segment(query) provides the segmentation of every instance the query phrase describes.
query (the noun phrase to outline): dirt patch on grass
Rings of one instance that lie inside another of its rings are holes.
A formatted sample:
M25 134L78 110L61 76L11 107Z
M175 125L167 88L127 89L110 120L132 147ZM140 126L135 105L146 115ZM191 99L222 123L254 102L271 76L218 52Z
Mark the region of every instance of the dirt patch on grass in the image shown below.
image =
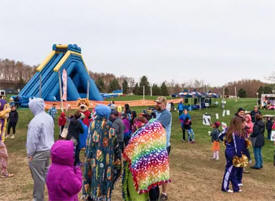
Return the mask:
M193 201L201 200L214 201L233 201L237 200L242 201L248 200L253 201L266 201L275 200L275 189L274 182L275 174L274 167L270 164L266 164L262 170L258 171L249 169L250 174L245 174L243 182L244 184L243 193L231 194L220 192L221 184L224 168L224 157L221 153L221 161L214 161L210 160L211 153L207 145L201 145L197 144L193 145L187 144L179 144L172 148L170 159L171 167L171 176L172 182L169 186L169 201L176 201L188 200ZM15 177L7 179L1 178L0 183L1 188L0 197L0 201L12 201L17 200L28 201L32 200L32 191L33 183L29 169L27 159L23 153L15 154L15 153L10 154L9 167L10 172L15 173ZM121 182L118 182L115 187L112 200L115 201L122 201L121 188ZM45 192L46 199L47 201L47 192Z

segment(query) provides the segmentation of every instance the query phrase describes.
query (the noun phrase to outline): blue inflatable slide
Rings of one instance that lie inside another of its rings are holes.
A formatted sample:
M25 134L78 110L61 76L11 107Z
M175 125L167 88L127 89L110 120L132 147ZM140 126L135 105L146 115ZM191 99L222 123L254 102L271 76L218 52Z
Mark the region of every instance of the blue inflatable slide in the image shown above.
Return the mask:
M27 107L29 99L35 97L40 97L47 101L60 101L59 78L59 71L62 77L63 68L67 70L67 100L72 101L76 100L80 98L89 98L89 100L96 100L100 101L104 99L103 98L98 89L93 79L89 76L87 68L83 60L80 47L71 44L67 45L58 45L54 44L52 49L52 51L46 59L36 69L37 72L34 75L19 93L19 99L21 107ZM89 95L86 94L89 88Z

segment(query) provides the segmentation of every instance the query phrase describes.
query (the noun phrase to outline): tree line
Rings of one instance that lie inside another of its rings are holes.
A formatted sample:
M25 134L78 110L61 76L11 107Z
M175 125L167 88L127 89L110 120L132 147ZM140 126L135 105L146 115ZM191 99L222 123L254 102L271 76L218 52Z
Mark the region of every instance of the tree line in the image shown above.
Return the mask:
M0 84L1 88L21 89L33 75L35 72L35 67L37 66L32 66L24 64L23 62L6 59L2 60L0 58Z
M117 90L123 90L123 94L128 94L143 95L143 89L146 96L147 95L162 95L167 96L172 94L176 94L185 90L196 90L201 92L205 92L209 91L226 95L224 96L236 95L240 97L256 97L257 92L259 96L264 93L271 93L275 90L275 85L262 82L263 81L252 79L245 79L228 83L220 87L213 87L202 80L194 80L187 82L178 83L173 80L168 82L164 80L161 84L151 83L145 75L141 77L139 81L135 81L134 78L126 76L116 76L111 73L98 73L89 71L89 75L93 78L100 91L104 93L108 93ZM31 66L23 63L23 62L6 59L0 60L0 88L22 89L35 73L35 66ZM269 78L270 81L275 82L275 75Z
M224 92L225 96L236 95L242 98L249 97L255 97L258 95L259 98L261 95L262 94L269 94L274 92L275 86L274 84L266 83L263 82L258 80L253 80L245 79L243 80L233 82L229 82L228 84L224 86ZM234 93L238 92L237 93L237 94Z

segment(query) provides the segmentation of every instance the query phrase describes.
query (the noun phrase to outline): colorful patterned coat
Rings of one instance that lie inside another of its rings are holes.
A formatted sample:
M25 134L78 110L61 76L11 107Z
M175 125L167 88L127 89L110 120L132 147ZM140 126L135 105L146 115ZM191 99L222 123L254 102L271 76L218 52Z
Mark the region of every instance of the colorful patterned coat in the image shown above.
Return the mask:
M91 199L95 201L111 201L111 195L114 185L114 184L119 177L121 172L121 154L119 150L119 146L115 134L115 130L111 126L111 122L101 117L97 117L93 123L91 124L90 131L87 138L86 157L84 169L83 196L85 200Z

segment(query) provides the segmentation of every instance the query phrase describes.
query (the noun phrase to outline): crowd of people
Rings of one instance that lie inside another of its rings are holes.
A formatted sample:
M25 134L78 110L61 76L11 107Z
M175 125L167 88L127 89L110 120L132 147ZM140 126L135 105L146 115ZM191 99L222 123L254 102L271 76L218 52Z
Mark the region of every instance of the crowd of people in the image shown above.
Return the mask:
M243 173L248 173L245 167L252 163L251 157L249 149L250 145L252 144L255 161L255 164L249 168L259 170L263 168L262 149L264 145L264 136L265 128L267 128L268 132L272 132L268 129L272 129L273 124L270 118L266 121L266 126L263 121L263 117L257 106L255 106L253 111L247 113L243 108L239 108L235 115L232 119L228 128L225 128L222 132L219 130L220 124L219 122L215 122L213 126L213 130L211 134L213 145L213 159L218 160L220 147L219 146L220 141L224 141L225 147L225 152L226 162L225 171L222 183L222 191L231 193L232 192L240 192L242 191L241 187L243 186L242 177L243 179ZM230 184L232 185L232 189L229 188Z
M40 201L44 200L45 183L48 187L49 201L76 201L81 190L82 200L91 201L111 200L113 190L117 181L122 177L122 189L123 199L129 201L163 201L168 200L168 185L170 181L169 168L169 156L171 149L170 136L171 138L172 116L165 97L158 97L155 106L138 114L136 111L132 111L129 105L125 104L123 108L117 106L113 100L108 106L102 105L97 105L93 112L89 112L88 119L79 109L73 113L67 110L61 112L58 118L58 124L60 129L58 140L54 141L54 123L57 113L55 104L46 113L44 100L39 98L29 100L29 108L34 116L28 125L27 139L26 146L30 171L34 182L33 197L34 201ZM247 165L252 163L249 147L252 143L255 163L251 168L259 170L263 168L262 149L264 145L264 130L268 131L268 139L270 139L272 129L275 129L275 122L270 118L264 123L261 113L256 106L253 111L248 113L243 108L239 108L229 125L220 130L221 123L217 121L212 124L211 138L213 155L212 160L220 160L220 144L222 140L225 145L226 166L221 189L225 192L240 192L243 185L242 178L244 172L248 172ZM182 131L182 142L195 143L195 134L192 128L191 116L188 110L181 102L178 107L179 119ZM15 105L11 105L9 112L7 136L14 139L18 117ZM7 171L8 154L2 138L0 142L1 176L8 177L14 176ZM84 157L80 157L81 149L85 148ZM0 107L6 104L2 98ZM9 135L12 128L13 134ZM82 162L79 158L85 158ZM186 140L186 131L188 135Z
M251 112L247 112L244 108L239 108L235 115L232 119L229 126L223 125L223 127L219 121L214 122L211 126L213 130L209 133L211 137L213 157L211 158L214 160L219 160L220 156L220 144L222 141L225 145L225 152L226 162L225 171L222 183L222 191L227 192L240 192L243 185L242 178L244 173L250 173L246 168L248 164L252 164L252 161L249 148L252 145L255 162L250 168L258 170L263 169L262 148L264 145L264 133L266 128L268 134L266 139L271 140L271 136L272 130L275 130L275 123L269 116L264 123L263 116L256 105ZM186 130L188 134L188 142L194 143L194 132L190 125L192 125L191 118L188 107L181 102L178 105L179 118L182 131L182 141L186 142ZM232 185L232 189L229 188L230 184ZM221 125L223 129L220 129Z
M172 114L166 109L167 101L165 97L159 97L156 101L156 110L145 111L139 114L135 111L131 111L130 106L126 104L123 111L119 112L114 102L108 106L102 105L96 105L94 113L91 113L88 125L83 122L84 115L80 111L76 111L73 115L63 111L58 118L58 124L60 128L59 139L54 143L54 120L57 113L54 105L48 112L44 111L44 101L38 97L29 101L29 107L34 116L28 126L27 141L26 145L29 165L34 183L33 196L34 200L39 201L44 200L44 192L45 184L47 185L50 201L73 201L78 200L78 193L82 190L82 199L95 201L104 200L111 200L112 192L115 184L121 176L124 182L123 188L132 190L128 194L123 196L124 200L142 200L147 201L168 200L167 188L170 181L168 157L171 149L170 141L172 121ZM80 162L81 142L86 129L87 135L87 139L85 139L85 158L83 162ZM140 161L133 163L137 158L132 155L140 155ZM159 172L154 171L154 167L161 167ZM149 157L145 154L146 150L151 153ZM144 144L144 138L149 142ZM123 179L128 171L127 178ZM139 165L135 166L136 163L140 163ZM50 157L52 162L50 166Z

